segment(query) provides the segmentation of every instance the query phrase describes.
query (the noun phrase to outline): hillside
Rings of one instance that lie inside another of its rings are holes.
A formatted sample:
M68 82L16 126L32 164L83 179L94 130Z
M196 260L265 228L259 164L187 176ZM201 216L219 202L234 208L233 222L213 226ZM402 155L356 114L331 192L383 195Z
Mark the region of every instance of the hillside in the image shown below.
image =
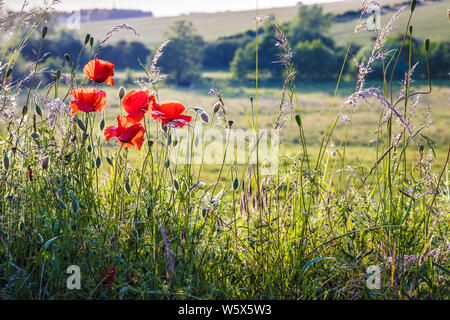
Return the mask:
M231 35L245 30L254 28L255 11L248 11L209 13L198 13L174 17L121 19L86 23L82 24L82 33L90 32L97 39L101 39L115 25L125 23L136 29L141 35L141 41L148 45L154 45L162 42L169 25L177 20L184 19L193 22L200 34L207 40L214 40L221 36ZM443 1L423 1L416 9L417 13L412 21L415 28L415 36L419 38L430 37L436 40L449 40L448 33L441 31L450 27L447 20L447 3ZM347 43L356 24L357 19L339 19L343 22L336 23L331 30L331 34L340 45ZM360 5L361 0L345 0L323 4L325 11L341 16L347 12L357 11ZM260 15L273 16L280 22L290 21L295 17L298 7L285 7L260 10ZM362 44L368 40L370 35L363 32L356 37L356 43ZM392 6L404 2L404 0L381 0L380 4ZM130 39L131 33L124 32L115 36L112 40ZM395 12L389 10L382 18L382 24L386 23ZM404 14L399 20L400 24L405 23L408 15Z

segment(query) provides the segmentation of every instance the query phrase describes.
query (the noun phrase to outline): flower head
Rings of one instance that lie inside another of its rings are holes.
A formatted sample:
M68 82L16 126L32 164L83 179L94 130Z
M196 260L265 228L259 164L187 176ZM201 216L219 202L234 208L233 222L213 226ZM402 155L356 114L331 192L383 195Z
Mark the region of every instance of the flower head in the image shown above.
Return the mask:
M149 90L134 90L125 95L123 99L122 104L124 111L128 113L128 121L140 122L143 118L144 114L148 112L150 107L155 103L155 96L150 94Z
M104 279L103 281L103 285L107 286L111 286L114 281L114 279L116 268L115 266L111 267L108 267L106 268L107 274Z
M70 92L76 100L69 102L72 109L72 113L75 114L80 111L87 112L101 112L104 108L106 104L106 93L103 91L98 91L92 88L86 89L74 89Z
M191 121L192 117L181 114L185 111L184 105L176 101L168 100L170 101L164 101L159 104L154 104L151 112L151 116L156 120L167 126L171 126L176 128L180 128L186 125Z
M84 68L84 73L87 77L95 82L101 83L105 83L111 86L114 86L114 82L113 78L114 72L114 64L103 60L95 59L88 62Z
M120 144L126 148L129 148L133 146L140 150L142 146L144 139L145 129L141 123L137 123L129 120L127 116L117 116L118 123L118 127L111 126L106 129L104 133L107 142L108 141L115 136Z

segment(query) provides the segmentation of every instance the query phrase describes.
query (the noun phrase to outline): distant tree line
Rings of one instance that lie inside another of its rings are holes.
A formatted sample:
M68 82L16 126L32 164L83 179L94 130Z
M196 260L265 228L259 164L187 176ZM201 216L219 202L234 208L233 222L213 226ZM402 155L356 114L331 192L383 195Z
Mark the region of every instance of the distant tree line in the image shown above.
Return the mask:
M158 62L162 72L171 75L168 80L182 86L186 86L200 79L202 69L230 70L235 79L243 80L254 77L256 67L255 63L256 51L256 30L250 30L208 42L199 35L191 22L178 21L173 24L165 35L166 39L170 40ZM310 80L335 80L341 70L346 48L336 46L333 39L327 35L333 23L333 14L325 13L319 5L306 6L300 5L296 18L291 22L280 25L292 49L292 58L297 71L297 79ZM152 50L139 41L128 41L122 40L102 47L99 57L114 62L116 70L139 69L139 60L149 65L153 57ZM274 29L270 21L265 21L258 30L258 69L262 78L279 79L283 77L284 68L279 62L281 52L277 46ZM60 30L44 42L43 52L51 52L52 58L46 63L51 67L62 70L68 70L69 66L64 57L65 52L75 56L71 58L75 62L83 44L70 31ZM429 53L429 61L430 73L433 78L448 78L450 70L450 42L431 42ZM427 78L424 47L423 42L413 38L411 44L413 62L419 61L414 78ZM21 53L24 60L33 61L39 48L40 38L31 38ZM396 76L403 76L408 69L409 51L406 47L402 52L396 68ZM357 61L361 61L372 51L372 43L359 47L351 47L351 54L355 56ZM402 36L391 36L383 48L392 55L400 46ZM382 62L378 61L371 66L369 77L382 77ZM357 66L349 61L343 71L348 74L355 74ZM80 58L80 65L86 63L89 57L89 49ZM95 53L98 43L93 49Z

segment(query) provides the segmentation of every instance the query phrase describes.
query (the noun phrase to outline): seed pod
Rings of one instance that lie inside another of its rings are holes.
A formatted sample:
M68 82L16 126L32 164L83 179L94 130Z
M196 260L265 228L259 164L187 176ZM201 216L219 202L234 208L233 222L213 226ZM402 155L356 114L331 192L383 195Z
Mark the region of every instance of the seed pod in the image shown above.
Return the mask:
M239 187L239 179L237 178L235 178L233 182L233 190L237 190Z
M51 157L48 156L44 157L41 161L41 167L45 170L47 170L49 166L50 158Z
M96 159L96 167L97 169L100 168L101 164L101 159L102 158L98 157Z
M41 35L43 40L45 38L48 30L48 28L46 25L45 27L43 27Z
M148 143L148 147L151 148L154 143L154 141L153 140L149 140Z
M78 213L79 207L78 201L76 199L72 199L71 204L72 209L73 213L76 213L74 214Z
M6 171L8 170L10 166L10 162L8 157L6 153L3 158L3 163Z
M120 87L119 90L119 98L122 99L124 98L122 97L124 97L126 93L126 89L124 87Z
M86 132L87 129L85 124L81 119L77 118L77 122L78 126L82 131Z
M105 121L106 120L102 119L99 124L99 127L100 131L104 131L103 130L105 126Z
M233 120L229 120L228 122L229 128L231 128L234 122Z
M41 118L42 116L42 110L40 106L36 104L35 106L35 110L36 114L38 114Z

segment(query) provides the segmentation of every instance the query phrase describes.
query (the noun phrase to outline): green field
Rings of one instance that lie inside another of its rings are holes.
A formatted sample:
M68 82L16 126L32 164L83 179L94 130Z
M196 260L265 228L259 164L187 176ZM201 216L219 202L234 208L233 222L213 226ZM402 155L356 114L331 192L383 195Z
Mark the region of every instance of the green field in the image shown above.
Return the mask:
M205 40L212 41L219 37L232 35L250 29L254 29L254 23L255 11L239 11L241 12L203 13L198 13L176 17L142 18L95 22L83 24L80 34L90 33L97 39L102 39L113 26L124 23L136 29L142 35L139 40L151 46L157 45L165 40L164 34L168 29L169 25L178 20L183 19L191 21ZM448 5L445 1L435 2L426 1L422 5L418 5L412 23L415 29L415 37L422 39L428 37L433 40L449 40L449 33L443 31L450 28L447 17L447 9ZM336 40L338 45L346 45L349 40L357 22L355 19L344 23L335 23L329 34ZM287 7L261 10L259 15L274 16L279 23L290 21L297 15L297 7ZM336 14L340 14L350 10L358 10L361 0L345 0L323 4L324 10ZM131 33L127 31L123 31L114 36L112 41L117 41L121 39L130 39ZM370 38L369 33L361 32L356 38L356 43L363 44ZM394 5L404 1L398 0L381 0L381 5ZM382 25L386 24L394 12L390 12L382 16ZM407 18L405 14L396 22L397 26L405 23ZM402 29L397 27L393 33L400 33Z

